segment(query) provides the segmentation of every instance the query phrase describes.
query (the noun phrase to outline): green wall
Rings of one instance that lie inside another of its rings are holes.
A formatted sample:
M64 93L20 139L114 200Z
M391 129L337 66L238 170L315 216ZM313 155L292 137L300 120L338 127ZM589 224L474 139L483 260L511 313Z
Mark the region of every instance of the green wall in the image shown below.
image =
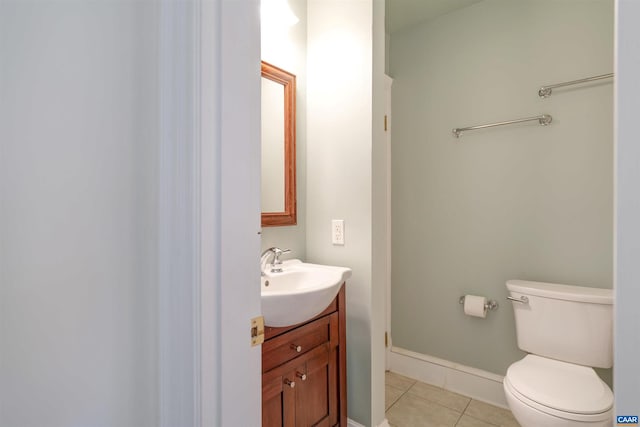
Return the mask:
M390 72L393 79L392 181L392 331L393 345L503 375L508 365L522 356L516 345L513 312L506 300L505 280L522 279L601 287L612 287L613 207L613 85L611 81L555 91L551 99L538 99L538 86L613 72L613 1L488 0L391 35ZM450 134L453 128L533 116L543 113L551 114L555 120L550 127L526 124L469 132L456 139ZM476 294L499 300L500 308L483 319L464 316L457 299L463 294Z

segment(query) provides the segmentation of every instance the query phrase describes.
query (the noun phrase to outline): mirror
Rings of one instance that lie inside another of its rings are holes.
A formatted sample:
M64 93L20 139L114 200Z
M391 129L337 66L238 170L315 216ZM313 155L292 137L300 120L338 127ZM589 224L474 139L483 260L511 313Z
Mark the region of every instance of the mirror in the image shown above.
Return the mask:
M262 61L262 143L261 212L261 226L270 226L293 225L297 224L296 209L296 152L295 148L296 128L296 102L295 75Z

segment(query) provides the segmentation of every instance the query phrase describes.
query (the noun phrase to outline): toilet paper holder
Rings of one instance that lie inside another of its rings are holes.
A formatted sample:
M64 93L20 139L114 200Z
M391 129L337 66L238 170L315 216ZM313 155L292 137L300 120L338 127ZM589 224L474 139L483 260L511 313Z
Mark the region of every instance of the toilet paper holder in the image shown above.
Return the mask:
M485 309L491 311L496 311L499 307L499 305L497 301L493 300L488 300L485 304ZM465 297L464 295L459 298L459 304L464 305Z

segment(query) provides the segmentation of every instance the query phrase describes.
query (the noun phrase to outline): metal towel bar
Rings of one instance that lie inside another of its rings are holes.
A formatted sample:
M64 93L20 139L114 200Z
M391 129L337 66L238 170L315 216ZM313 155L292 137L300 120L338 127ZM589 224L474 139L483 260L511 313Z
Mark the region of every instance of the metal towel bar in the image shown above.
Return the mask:
M457 138L459 138L462 132L498 126L508 125L513 124L531 121L538 121L540 125L544 126L549 125L552 121L552 115L544 114L539 116L500 122L495 123L480 125L473 126L462 128L456 128L452 130L453 135Z
M614 77L614 73L605 74L586 78L585 78L567 82L550 85L541 86L538 92L539 97L544 98L549 98L552 94L552 89L566 86L580 84L598 80L610 78Z

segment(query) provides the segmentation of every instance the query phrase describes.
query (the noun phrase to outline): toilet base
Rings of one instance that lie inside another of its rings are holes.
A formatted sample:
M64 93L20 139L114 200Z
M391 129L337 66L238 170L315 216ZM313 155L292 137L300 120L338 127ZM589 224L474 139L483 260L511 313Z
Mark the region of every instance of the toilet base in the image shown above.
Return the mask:
M613 410L608 410L608 416L604 419L592 421L580 421L563 418L546 413L532 407L521 401L509 391L505 383L505 394L508 406L516 419L522 427L613 427Z

